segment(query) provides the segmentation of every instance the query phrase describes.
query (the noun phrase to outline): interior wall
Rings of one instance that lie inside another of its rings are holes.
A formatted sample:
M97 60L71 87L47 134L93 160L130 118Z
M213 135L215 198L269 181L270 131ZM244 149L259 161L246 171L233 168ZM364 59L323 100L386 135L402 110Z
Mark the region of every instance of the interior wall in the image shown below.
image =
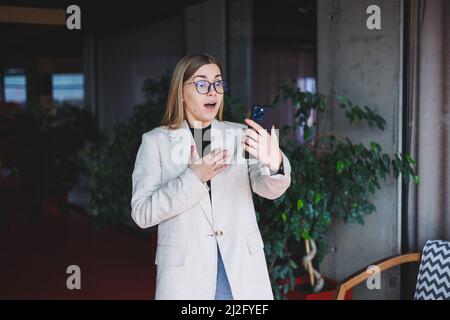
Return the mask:
M180 15L143 27L101 37L96 42L96 78L87 80L96 82L96 110L99 120L100 129L111 130L113 126L125 120L131 116L134 106L142 102L144 97L141 91L143 82L148 77L157 79L170 70L183 55L184 51L183 42L184 16Z
M318 91L330 97L345 95L356 104L369 106L382 115L387 123L386 131L381 132L362 126L350 126L337 105L331 105L329 117L322 120L324 129L334 130L349 137L355 142L369 143L374 140L379 142L385 152L391 154L401 151L401 111L402 47L402 0L379 0L375 2L368 0L318 0ZM399 198L400 190L397 180L392 178L381 184L381 190L371 199L378 210L366 218L365 225L345 225L341 222L334 222L329 240L329 252L320 268L324 274L339 281L373 262L400 252L401 227ZM369 290L364 284L358 287L353 294L356 299L398 299L400 295L400 284L399 269L382 273L381 290ZM375 3L381 8L381 30L369 30L366 26L367 15L366 8Z

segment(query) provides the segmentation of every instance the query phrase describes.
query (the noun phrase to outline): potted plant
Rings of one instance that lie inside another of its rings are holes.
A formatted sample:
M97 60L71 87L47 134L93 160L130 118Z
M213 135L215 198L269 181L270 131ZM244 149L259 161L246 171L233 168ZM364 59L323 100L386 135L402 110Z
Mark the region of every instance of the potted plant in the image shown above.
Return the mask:
M159 79L145 79L142 89L145 98L144 103L135 106L132 116L126 121L115 126L110 134L104 132L100 133L97 140L83 151L83 156L87 171L87 177L90 193L90 201L88 210L95 216L94 222L97 227L101 227L109 223L134 226L129 213L129 209L131 198L130 190L132 189L131 173L133 169L135 159L141 140L142 134L155 127L159 126L159 116L163 116L167 96L170 84L170 78L167 72Z
M15 141L17 133L17 119L22 110L21 106L19 104L13 103L0 102L0 190L17 190L20 183L19 177L17 173L17 169L12 166L10 162L9 156L11 148Z
M261 232L265 242L265 251L274 291L277 299L295 298L313 299L318 298L331 298L336 282L322 277L313 266L319 266L327 249L327 235L332 219L341 219L350 224L355 222L363 224L365 216L376 211L375 205L369 201L369 196L381 188L380 183L391 175L398 177L401 173L404 184L409 183L411 179L418 184L419 179L414 172L415 161L409 155L397 154L390 155L383 153L381 146L374 140L368 147L360 143L353 143L349 138L340 136L336 133L319 134L315 123L310 121L312 112L325 113L329 104L325 96L302 91L282 81L277 95L274 100L274 105L279 106L281 101L290 101L295 109L295 125L283 127L280 133L280 146L290 160L292 169L290 188L279 198L272 201L256 196L254 200ZM371 128L383 131L386 125L385 120L369 108L353 105L350 100L344 97L338 97L339 105L350 123L363 122ZM301 143L292 138L300 132ZM304 286L311 280L316 280L313 286ZM299 266L299 262L304 266L303 274Z
M75 186L84 170L81 152L87 142L91 141L95 138L97 131L94 119L88 110L70 105L64 105L59 107L43 106L31 107L23 112L20 116L18 134L12 150L11 162L18 171L21 178L21 188L27 199L26 204L31 212L40 212L44 214L59 215L66 205L68 191Z

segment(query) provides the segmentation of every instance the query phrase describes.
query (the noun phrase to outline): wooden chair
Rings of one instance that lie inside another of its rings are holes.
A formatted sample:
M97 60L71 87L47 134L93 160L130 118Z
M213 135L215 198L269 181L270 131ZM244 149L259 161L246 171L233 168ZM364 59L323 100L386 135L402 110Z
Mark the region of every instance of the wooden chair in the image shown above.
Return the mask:
M368 271L369 266L366 267L348 277L339 283L336 290L335 300L344 300L345 295L348 290L365 281L374 274ZM381 272L402 264L415 262L418 263L421 261L421 253L408 253L410 254L399 255L384 259L375 263L370 265L371 266L378 267Z
M418 270L418 274L415 293L414 300L450 300L450 242L439 240L428 240L421 253L413 253L402 255L392 257L373 264L373 266L378 267L381 272L402 264L414 262L420 262ZM346 291L368 279L373 273L368 271L367 267L349 277L338 284L335 298L342 301L345 296Z

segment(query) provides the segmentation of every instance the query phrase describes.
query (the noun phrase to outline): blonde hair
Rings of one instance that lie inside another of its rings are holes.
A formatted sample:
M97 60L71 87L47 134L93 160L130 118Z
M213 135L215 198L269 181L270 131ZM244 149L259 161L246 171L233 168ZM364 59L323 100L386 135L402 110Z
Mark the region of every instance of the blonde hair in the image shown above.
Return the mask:
M193 54L186 56L179 61L176 66L173 73L169 90L165 114L161 124L169 129L176 129L180 128L185 118L185 114L183 104L183 86L184 82L191 78L194 73L202 66L208 64L214 64L218 66L222 75L222 68L220 62L214 57L205 53L198 54ZM216 116L215 118L222 122L224 103L223 98Z

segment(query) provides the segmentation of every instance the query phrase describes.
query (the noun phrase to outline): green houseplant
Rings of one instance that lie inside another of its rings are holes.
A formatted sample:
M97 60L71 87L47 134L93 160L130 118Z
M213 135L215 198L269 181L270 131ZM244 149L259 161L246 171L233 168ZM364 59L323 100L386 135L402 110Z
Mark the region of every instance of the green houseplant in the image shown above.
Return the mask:
M41 105L37 106L31 106L23 111L19 116L16 140L12 149L9 162L19 171L22 189L27 198L26 204L30 212L45 211L53 211L57 213L64 206L68 191L75 186L85 169L81 155L81 151L88 142L94 140L97 133L95 121L88 109L67 105L57 107Z
M159 79L145 79L142 89L145 98L144 102L134 107L133 114L128 120L115 126L110 133L102 132L95 143L87 147L84 151L84 158L88 171L87 175L90 192L90 200L89 209L95 216L96 226L100 227L109 223L132 224L129 213L130 207L132 183L131 178L135 159L141 140L142 134L158 126L165 109L165 104L170 84L170 76L166 73Z
M312 240L317 246L317 256L314 261L318 266L324 257L327 246L327 235L332 219L341 219L350 224L356 222L364 225L365 216L376 211L375 205L369 201L369 196L381 188L380 183L391 175L397 177L401 174L404 184L410 183L411 178L416 184L420 180L414 173L415 162L409 155L397 154L390 155L383 153L381 146L375 140L368 146L358 143L353 143L348 137L341 137L335 133L318 134L316 124L308 121L313 110L322 114L328 110L328 99L323 95L300 91L295 87L282 82L273 103L278 106L281 101L290 100L295 109L295 125L285 126L280 133L280 146L290 160L292 169L290 187L282 197L272 201L255 196L255 204L258 220L265 243L265 251L274 291L277 299L286 299L286 294L295 287L295 277L298 273L298 263L301 259L298 253L304 250L303 243ZM369 108L352 104L350 100L344 97L337 97L339 105L350 123L362 122L375 130L384 130L386 123L384 119ZM291 138L300 129L303 135L303 143L298 143ZM290 280L281 285L286 278Z

